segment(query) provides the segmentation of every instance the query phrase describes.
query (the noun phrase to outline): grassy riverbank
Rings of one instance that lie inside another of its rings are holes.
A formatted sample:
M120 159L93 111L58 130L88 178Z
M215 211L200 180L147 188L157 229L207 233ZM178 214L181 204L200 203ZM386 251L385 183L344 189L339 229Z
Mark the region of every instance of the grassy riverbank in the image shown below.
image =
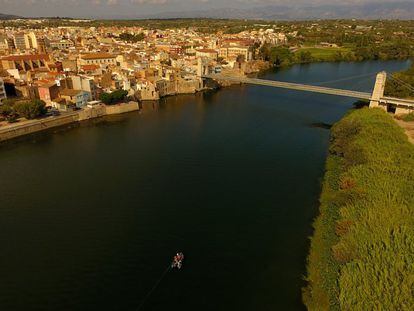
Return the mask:
M374 309L395 310L414 310L414 145L409 143L403 131L388 114L378 109L365 109L351 112L333 127L324 183L320 201L320 214L314 224L315 231L312 238L308 264L307 286L303 292L304 302L309 310L370 310Z

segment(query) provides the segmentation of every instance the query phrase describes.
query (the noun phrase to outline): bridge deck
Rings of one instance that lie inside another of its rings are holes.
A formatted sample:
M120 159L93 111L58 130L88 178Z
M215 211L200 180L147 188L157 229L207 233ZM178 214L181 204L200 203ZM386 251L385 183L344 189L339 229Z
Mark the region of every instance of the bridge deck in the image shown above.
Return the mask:
M218 80L251 84L275 87L289 89L319 93L332 95L336 95L354 98L368 100L372 99L370 93L348 90L332 88L317 86L286 82L267 80L251 78L238 77L234 77L222 75L204 75L203 78L208 78Z

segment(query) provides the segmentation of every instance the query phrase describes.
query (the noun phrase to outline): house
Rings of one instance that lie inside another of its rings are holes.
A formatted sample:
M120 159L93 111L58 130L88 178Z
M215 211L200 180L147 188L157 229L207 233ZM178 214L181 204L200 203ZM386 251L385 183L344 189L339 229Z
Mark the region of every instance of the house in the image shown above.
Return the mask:
M141 101L150 100L157 100L160 98L159 93L156 88L156 85L148 81L139 84L137 84L138 89L137 96Z
M51 105L51 102L58 98L59 96L59 88L56 83L50 82L51 83L46 83L38 85L38 95L40 99L44 101L47 105Z
M68 102L75 104L76 108L81 108L87 105L89 98L89 93L85 91L79 90L68 89L64 89L60 91L60 98L65 99L67 103Z
M60 111L66 112L73 111L75 107L75 104L71 102L68 102L64 99L57 99L57 100L52 102L51 105L54 108L59 110Z

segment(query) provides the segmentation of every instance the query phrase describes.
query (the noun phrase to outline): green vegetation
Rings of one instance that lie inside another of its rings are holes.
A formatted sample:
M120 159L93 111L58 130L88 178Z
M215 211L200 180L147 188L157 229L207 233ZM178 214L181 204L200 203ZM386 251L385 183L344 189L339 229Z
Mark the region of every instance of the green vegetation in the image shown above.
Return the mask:
M398 73L393 74L392 77L388 77L385 90L385 95L392 96L402 98L414 98L414 62L409 69Z
M127 33L124 33L120 34L119 38L124 41L129 42L135 43L141 41L145 38L145 35L143 33L135 34Z
M301 59L301 55L306 54L308 55L308 62L324 62L345 61L349 61L356 60L353 53L347 48L322 47L317 48L315 47L304 47L295 52L295 56L297 56L300 63L305 63Z
M43 116L46 112L46 103L38 99L31 100L15 101L11 99L3 100L3 104L0 107L0 113L4 118L10 122L16 121L18 117L23 117L27 119L34 119L38 117Z
M406 122L413 122L414 120L414 113L408 113L410 114L403 115L401 119L402 120Z
M108 105L111 105L116 104L123 101L126 97L128 94L128 92L124 90L116 90L116 91L109 93L105 93L101 94L100 99L102 102Z
M311 241L311 247L308 262L307 286L303 292L303 299L309 310L414 310L414 145L410 144L402 129L383 110L363 108L352 112L333 127L330 147L321 197L320 214L314 224L315 231Z
M264 45L260 50L260 54L261 58L272 63L274 65L278 67L286 66L290 65L294 63L294 56L292 52L287 48L286 47L276 46Z
M285 46L277 46L263 45L259 51L258 57L264 60L269 61L276 66L288 66L294 64L298 64L317 62L360 61L367 60L407 59L413 56L410 51L409 48L404 45L399 45L384 47L385 46L375 47L364 47L364 48L355 46L343 47L302 47L293 52ZM414 82L414 75L411 75L411 82Z

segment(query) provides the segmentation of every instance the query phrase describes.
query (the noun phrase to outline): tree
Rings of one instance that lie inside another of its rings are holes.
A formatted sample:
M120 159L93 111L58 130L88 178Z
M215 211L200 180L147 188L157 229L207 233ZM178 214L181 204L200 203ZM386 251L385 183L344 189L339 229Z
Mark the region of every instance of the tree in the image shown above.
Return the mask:
M299 61L299 63L310 63L314 60L313 59L312 55L310 51L300 51L297 56Z
M111 97L110 93L103 93L100 95L100 99L103 103L107 104L111 104L112 97Z
M276 67L286 66L290 65L292 63L293 55L291 51L287 48L283 47L272 47L270 50L270 61L275 64Z
M118 103L124 100L128 94L128 92L124 90L117 90L111 93L104 93L100 95L100 100L104 103L108 105L110 105Z
M136 42L142 41L145 37L146 36L142 33L140 33L136 35L129 33L121 33L119 37L122 41L131 42L135 43Z
M46 105L44 101L37 99L30 101L25 101L16 103L13 107L16 112L21 116L26 118L27 119L33 119L43 115L46 113Z

